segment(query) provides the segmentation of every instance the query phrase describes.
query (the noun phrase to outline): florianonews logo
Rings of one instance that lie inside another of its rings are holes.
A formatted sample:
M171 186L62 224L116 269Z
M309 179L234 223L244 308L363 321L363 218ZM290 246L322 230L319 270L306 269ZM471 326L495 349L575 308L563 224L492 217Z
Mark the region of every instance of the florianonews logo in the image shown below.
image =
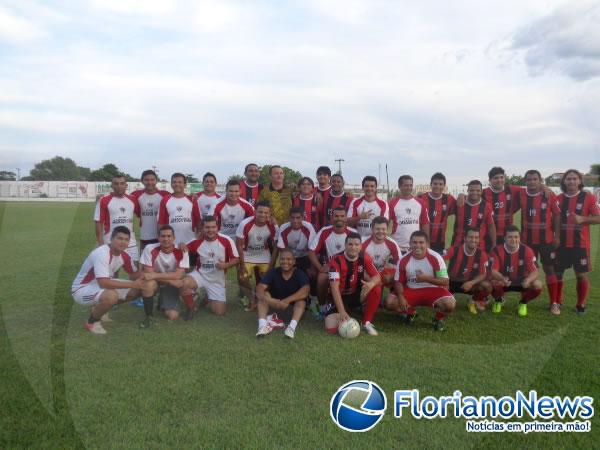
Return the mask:
M334 423L344 430L352 432L363 432L371 430L384 416L387 405L387 400L384 392L376 383L366 380L354 380L340 387L332 397L330 403L330 414Z

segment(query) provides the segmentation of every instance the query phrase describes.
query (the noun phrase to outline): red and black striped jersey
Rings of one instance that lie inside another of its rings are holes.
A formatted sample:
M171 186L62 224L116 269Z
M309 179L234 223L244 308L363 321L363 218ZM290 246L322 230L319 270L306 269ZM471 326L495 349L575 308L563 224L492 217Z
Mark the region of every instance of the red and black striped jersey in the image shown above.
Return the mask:
M463 245L451 247L446 250L444 254L444 258L448 263L448 271L450 280L463 282L471 280L486 273L489 258L486 252L482 248L477 248L473 254L469 255L466 251L464 244Z
M253 186L248 185L245 180L240 181L240 197L248 201L253 207L258 199L259 195L263 188L263 185L259 183Z
M365 272L371 278L379 274L370 256L361 251L357 259L352 261L347 258L345 252L334 257L329 264L329 277L330 281L339 281L341 294L344 295L352 294L361 290L362 286L361 282L364 278Z
M299 195L293 198L292 203L292 207L300 207L303 212L303 220L308 222L312 224L315 229L319 229L319 222L320 224L319 215L320 205L319 201L320 197L316 193L308 199L302 199Z
M493 190L490 186L483 190L483 199L493 206L494 220L496 227L496 233L497 237L502 237L505 233L505 228L509 225L513 224L513 215L519 208L519 192L524 189L522 187L510 185L506 185L503 190L498 192Z
M555 194L549 196L545 191L541 191L531 196L526 189L522 189L519 194L519 204L521 208L521 242L528 245L548 244L552 243L554 238L553 223L553 215L558 215L559 213Z
M322 193L323 202L322 200L319 217L319 223L320 227L332 225L332 221L331 221L333 210L339 206L343 206L346 211L348 210L353 199L352 194L344 191L341 195L334 195L330 189Z
M600 208L596 201L596 197L589 192L581 191L576 194L570 196L565 193L560 194L557 198L557 204L560 211L561 224L560 246L570 248L583 248L590 249L590 241L589 224L579 225L575 224L575 215L584 216L596 216L600 215Z
M446 233L448 216L456 213L456 199L451 195L447 194L443 194L438 198L431 197L431 193L425 193L420 196L421 201L427 208L430 225L430 246L438 248L445 248L445 237Z
M535 254L531 248L521 243L519 248L511 253L507 251L506 244L495 246L492 261L492 268L511 280L516 283L520 282L532 272L537 269Z
M475 228L480 230L480 247L485 249L486 238L490 225L494 223L492 205L482 198L478 204L472 205L467 201L461 206L457 206L456 213L456 217L452 242L452 246L461 245L464 241L468 228Z

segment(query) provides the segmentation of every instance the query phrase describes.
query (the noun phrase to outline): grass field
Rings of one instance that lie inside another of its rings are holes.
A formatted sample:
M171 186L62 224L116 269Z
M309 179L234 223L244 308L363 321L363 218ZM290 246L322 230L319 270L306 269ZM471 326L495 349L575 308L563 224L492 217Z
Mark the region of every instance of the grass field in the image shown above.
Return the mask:
M467 434L464 419L393 419L390 394L396 389L419 388L422 395L450 395L457 389L468 395L514 395L514 391L535 389L546 396L600 395L600 276L593 274L587 315L574 315L574 276L569 272L566 281L566 309L559 318L548 314L546 293L530 305L528 318L517 318L517 296L511 296L501 315L494 316L488 311L475 317L468 314L463 297L458 312L447 321L447 331L435 334L430 327L430 314L424 311L413 328L402 327L395 317L380 312L376 317L380 337L361 336L352 341L326 335L319 324L307 315L299 326L295 341L286 340L280 331L262 340L255 339L256 319L231 300L226 318L215 318L202 310L193 322L170 323L162 319L149 331L136 328L143 310L126 305L115 311L106 336L93 336L82 328L89 311L73 303L68 290L85 256L93 247L92 204L32 203L0 203L0 299L0 349L2 413L0 417L0 448L222 448L446 448L599 448L600 420L593 419L591 433ZM329 418L329 400L338 387L354 378L376 381L388 395L388 412L379 425L368 433L352 434L338 429ZM593 259L598 263L600 226L593 228ZM236 289L232 282L228 293L235 299Z

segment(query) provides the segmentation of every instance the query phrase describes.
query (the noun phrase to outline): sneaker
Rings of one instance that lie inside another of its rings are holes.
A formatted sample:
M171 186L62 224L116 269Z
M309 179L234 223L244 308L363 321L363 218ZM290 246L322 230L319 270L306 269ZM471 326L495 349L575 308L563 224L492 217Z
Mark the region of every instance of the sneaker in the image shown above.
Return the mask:
M101 322L99 321L92 324L91 324L87 322L85 324L85 328L89 331L94 334L102 335L107 334L107 332L102 326Z
M307 308L309 308L308 309L313 317L317 319L321 318L320 317L320 313L318 305L316 300L313 302L312 298L311 301Z
M496 300L493 305L492 310L493 313L497 314L501 312L502 310L502 306L503 300Z
M576 312L578 315L582 315L585 314L586 310L586 309L585 305L576 305Z
M147 329L151 327L153 325L154 321L153 317L151 316L146 316L144 320L139 323L139 328L142 329Z
M246 308L249 306L250 302L245 296L242 296L239 300L240 305L245 309Z
M269 334L273 331L270 325L268 323L258 328L258 330L256 334L256 337L259 338L263 337Z
M434 331L444 331L444 321L443 319L437 320L439 319L433 319L433 327Z
M373 336L377 336L378 334L378 333L372 323L368 322L370 323L363 324L362 328L367 334Z
M412 314L405 314L403 318L405 325L409 326L413 324L417 316L417 314L416 312Z
M553 303L552 305L551 303L550 310L551 314L556 316L560 315L561 311L560 312L560 307L558 303Z
M273 330L285 328L284 321L278 318L277 314L275 312L274 314L268 315L266 318L268 324Z
M187 321L193 320L194 316L194 310L192 309L187 309L183 317L184 320Z
M476 315L478 312L478 310L475 303L474 302L470 302L468 305L468 310L471 314Z
M143 300L142 298L138 298L130 302L131 306L138 307L138 308L142 308L144 307Z
M109 322L113 322L113 319L110 317L108 312L102 316L100 320L105 323Z
M284 333L285 336L290 339L294 339L295 335L295 329L293 329L289 326L285 328Z
M520 317L524 317L527 316L527 304L523 303L520 303L519 306L518 310L518 314Z

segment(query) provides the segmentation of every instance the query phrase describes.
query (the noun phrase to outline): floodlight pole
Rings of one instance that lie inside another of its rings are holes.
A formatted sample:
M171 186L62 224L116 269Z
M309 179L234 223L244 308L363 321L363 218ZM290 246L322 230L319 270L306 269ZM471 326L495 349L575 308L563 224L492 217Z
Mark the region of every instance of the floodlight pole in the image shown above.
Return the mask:
M341 163L345 161L345 160L340 158L339 159L335 159L335 162L339 163L338 164L338 172L341 176L342 172Z

